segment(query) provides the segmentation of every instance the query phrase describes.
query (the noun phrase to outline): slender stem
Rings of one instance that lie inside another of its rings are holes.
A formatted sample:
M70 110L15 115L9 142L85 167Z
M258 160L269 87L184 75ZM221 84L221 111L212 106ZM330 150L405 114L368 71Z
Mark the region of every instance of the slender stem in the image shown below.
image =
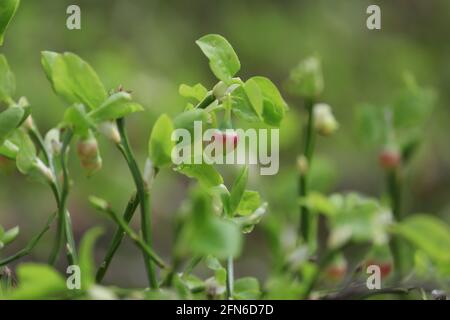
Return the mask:
M141 218L141 230L145 242L151 249L152 245L151 228L150 205L149 191L144 182L140 171L128 141L128 139L125 128L125 122L123 118L117 120L117 123L121 139L118 147L127 162L135 184L140 202ZM144 259L150 286L153 290L158 288L158 283L154 266L151 260L144 254Z
M402 217L401 206L401 187L400 174L397 168L388 172L387 173L387 185L392 211L394 218L397 222L401 221ZM393 235L390 242L390 247L393 259L394 268L396 277L399 278L406 272L407 268L407 261L404 259L402 251L403 251L401 239L397 236Z
M50 228L50 226L56 216L56 214L54 214L50 216L50 217L42 231L41 231L33 238L31 240L27 245L27 246L13 255L9 257L0 260L0 266L3 266L8 264L26 255L34 249L34 248L43 236Z
M96 280L99 284L102 281L113 258L125 235L125 233L119 225L114 234L113 238L102 262L97 272L96 276ZM136 194L133 194L128 202L127 206L123 215L123 219L127 225L130 222L139 203L139 200Z
M67 166L67 159L66 159L70 143L73 136L73 132L71 129L67 129L63 141L61 152L61 168L63 176L60 198L59 208L59 213L60 225L62 237L60 237L60 243L62 242L61 239L64 239L66 243L67 256L69 264L73 265L78 264L78 260L71 222L70 213L66 208L66 204L68 196L69 190L69 176Z
M312 99L307 99L305 102L308 114L308 118L305 130L304 153L303 154L307 161L307 165L310 166L311 165L314 148L314 139L315 135L314 130L314 120L313 103L314 103ZM313 241L312 236L315 234L312 232L313 224L313 220L311 215L307 207L302 205L300 208L300 219L299 232L302 237L304 241L311 245L312 241ZM305 172L300 174L299 183L299 196L302 198L308 196L308 176L307 172Z
M192 259L189 263L185 270L184 269L183 275L189 275L195 268L203 259L203 256L197 256L193 258Z
M162 268L167 268L167 266L162 259L155 253L151 247L146 244L142 238L131 229L127 223L112 210L108 208L104 211L109 214L116 224L120 227L123 232L127 234L130 238L143 252L147 258L155 263Z
M233 296L234 284L234 274L233 257L231 256L227 258L227 265L226 269L227 273L226 282L226 287L227 299L230 300L231 300Z
M28 131L30 135L35 142L39 147L43 154L45 163L48 165L55 178L55 182L50 182L50 186L56 202L58 209L60 206L60 190L59 185L57 179L57 173L55 168L54 159L53 155L49 153L49 152L45 146L44 140L40 132L34 123L32 125ZM49 258L49 264L54 265L58 257L58 255L61 249L64 235L63 232L63 227L61 219L59 219L59 223L57 225L57 229L55 238L55 242Z

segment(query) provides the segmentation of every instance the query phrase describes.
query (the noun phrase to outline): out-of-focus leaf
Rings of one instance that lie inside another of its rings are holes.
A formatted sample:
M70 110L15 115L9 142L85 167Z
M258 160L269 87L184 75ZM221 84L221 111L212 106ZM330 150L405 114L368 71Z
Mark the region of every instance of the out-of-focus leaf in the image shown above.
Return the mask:
M394 232L401 235L403 237L425 253L435 262L442 263L449 267L450 267L450 227L442 221L430 215L422 214L417 214L403 220L394 226Z
M182 231L178 245L178 250L184 253L190 253L196 255L203 256L212 255L220 259L232 256L236 256L240 253L242 244L242 236L237 225L229 221L224 220L214 215L210 196L203 190L199 190L193 195L192 218L187 222Z
M88 290L95 282L95 272L94 251L94 247L95 243L99 236L101 236L103 232L102 228L98 227L89 230L84 236L80 244L79 257L79 264L81 272L81 285L83 290Z
M388 136L388 133L386 121L386 115L387 109L382 107L368 104L361 104L356 107L356 121L356 133L358 137L362 142L367 143L373 146L378 146L386 144Z
M236 280L234 284L234 288L233 297L238 300L255 300L259 298L261 294L259 283L257 279L252 277L244 277Z
M151 134L149 141L149 157L152 161L155 167L159 167L167 165L171 163L171 154L174 144L171 138L174 129L172 121L166 114L162 114L158 119L154 125Z
M325 193L331 190L338 178L338 173L336 168L336 164L332 161L330 159L318 156L315 156L312 162L309 167L308 176L309 189L312 190Z
M15 79L14 75L10 69L7 61L4 55L0 54L0 101L4 101L7 100L12 99L13 96L15 92ZM0 15L1 17L1 12Z
M193 98L197 100L198 101L200 101L204 99L208 92L208 91L202 84L198 83L197 85L191 86L185 84L181 84L179 88L179 94L184 97L189 98Z
M331 232L329 240L329 245L334 248L339 247L349 242L358 243L364 243L385 244L388 239L387 230L392 221L392 216L391 212L377 201L373 199L364 197L355 193L351 193L346 195L342 195L338 194L332 195L329 199L336 211L330 222L331 226Z
M94 109L100 106L107 98L107 93L98 76L89 64L73 53L65 53L61 54L53 52L45 51L42 54L41 62L48 78L52 85L55 92L70 104L81 103L90 109Z
M289 85L289 90L294 94L303 97L307 97L311 98L316 97L321 94L324 88L324 82L322 72L321 64L319 59L315 57L310 57L300 62L291 72L288 85Z
M253 77L249 80L256 82L260 89L261 93L263 97L263 105L262 116L266 124L273 126L279 126L284 117L287 107L287 105L276 86L268 78L257 76L258 77Z
M0 3L0 46L3 44L5 32L17 9L19 5L20 1L18 0L2 0Z
M15 300L50 299L64 298L67 294L66 280L55 270L49 266L40 264L30 263L20 265L17 269L17 274L19 286L10 293L6 298Z
M307 207L308 208L313 212L332 216L336 214L336 209L331 201L324 195L320 193L316 192L310 192L307 196L306 198L300 199L300 204Z
M179 166L174 170L189 177L194 178L198 180L201 185L208 187L212 187L217 186L223 184L223 179L219 172L214 168L214 166L203 163L201 164L183 164Z
M93 120L98 123L109 120L114 120L135 112L143 111L144 109L140 104L133 102L130 94L126 92L117 92L110 96L97 108L91 111L89 115Z
M230 215L234 215L244 194L246 186L247 186L248 174L248 167L244 166L241 171L239 175L234 182L232 188L231 187L230 200Z
M303 292L303 288L297 279L292 279L287 272L283 274L272 278L270 278L265 285L267 294L265 298L269 300L298 300Z
M19 234L19 227L17 226L4 232L2 236L0 236L0 238L1 242L5 245L7 245L15 240Z
M240 69L240 62L233 48L225 38L219 35L213 34L209 34L197 40L196 43L209 60L210 67L215 76L226 83L230 83L231 79Z

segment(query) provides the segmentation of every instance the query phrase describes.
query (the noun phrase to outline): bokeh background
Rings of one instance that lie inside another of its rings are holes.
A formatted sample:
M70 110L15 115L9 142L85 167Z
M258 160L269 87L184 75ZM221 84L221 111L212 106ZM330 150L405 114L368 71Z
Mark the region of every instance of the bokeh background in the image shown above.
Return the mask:
M40 65L40 50L73 51L90 63L108 88L114 88L121 84L127 89L131 89L136 100L146 107L146 111L128 119L130 139L143 166L149 134L154 120L162 113L174 115L183 110L186 101L177 94L180 83L194 84L200 82L210 88L216 81L209 70L207 61L193 41L208 33L218 33L226 37L236 50L242 65L239 76L263 75L269 77L282 88L291 68L308 55L315 54L322 59L325 79L325 91L322 99L332 106L340 125L338 133L331 138L320 138L317 144L321 172L316 179L317 188L329 192L355 190L377 197L383 192L383 174L377 163L377 150L359 143L354 130L354 112L360 102L388 104L402 86L403 73L408 71L415 75L419 84L434 88L438 98L418 155L407 173L408 186L405 192L405 212L433 213L450 223L450 149L449 145L450 93L450 0L402 0L390 1L338 0L231 1L71 0L24 0L6 35L5 43L1 50L7 57L16 77L18 95L26 96L32 105L35 120L44 133L61 119L65 108L63 102L54 95ZM237 276L254 275L265 278L273 260L266 231L276 225L280 225L297 215L295 162L301 146L303 116L301 102L282 91L291 108L281 128L281 167L278 175L265 177L253 176L250 183L269 203L269 212L263 225L247 236L244 251L236 266ZM99 138L104 164L102 171L90 178L85 177L75 156L71 157L70 167L74 183L69 203L77 239L93 225L103 225L106 231L97 246L96 257L101 258L113 230L111 222L93 210L88 204L87 197L94 194L110 200L117 211L121 211L134 188L124 161L109 142ZM44 224L49 214L56 208L48 187L26 179L14 170L14 164L3 161L0 165L0 222L6 228L19 225L22 231L19 240L1 253L7 255L22 247ZM186 195L190 181L165 169L158 177L153 191L154 229L155 246L162 256L169 257L173 237L173 219ZM129 241L125 240L107 275L106 282L132 287L145 285L145 274L140 253ZM369 31L366 27L366 9L369 4L379 4L382 11L382 31ZM81 7L82 29L73 31L66 30L66 7L74 3ZM54 233L48 233L41 244L24 260L46 261ZM291 229L285 228L280 237L289 237ZM234 172L227 172L226 181L230 183Z

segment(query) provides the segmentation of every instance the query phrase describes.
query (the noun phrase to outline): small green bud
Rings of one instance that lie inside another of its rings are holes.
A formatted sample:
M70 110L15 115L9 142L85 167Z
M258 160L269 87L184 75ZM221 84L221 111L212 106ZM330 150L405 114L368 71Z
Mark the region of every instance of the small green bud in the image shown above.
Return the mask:
M219 100L225 96L228 88L228 85L223 82L224 81L219 81L213 88L213 94L215 98Z
M291 71L289 79L289 88L292 93L299 96L303 97L307 97L311 98L316 97L321 94L324 88L324 82L322 72L321 64L319 59L315 57L309 57L301 62Z
M119 144L121 140L119 132L116 123L112 121L105 121L107 122L100 123L98 126L98 130L110 140L114 142L115 144Z
M45 137L44 142L46 150L51 154L51 155L56 156L60 154L62 148L62 144L60 140L60 130L55 128L49 130Z
M306 175L309 169L309 164L308 160L304 155L300 155L297 159L297 167L298 171L302 176Z

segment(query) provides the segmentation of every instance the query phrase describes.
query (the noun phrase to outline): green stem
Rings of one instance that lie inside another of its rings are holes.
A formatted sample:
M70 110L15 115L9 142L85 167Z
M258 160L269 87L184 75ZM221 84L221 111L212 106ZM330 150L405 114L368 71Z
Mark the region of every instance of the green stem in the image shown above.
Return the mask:
M227 265L226 269L227 273L226 282L226 287L227 299L230 300L231 300L233 296L234 284L234 274L233 257L231 256L227 258Z
M114 221L121 229L142 251L147 258L155 263L162 268L168 268L162 259L155 253L151 247L146 244L142 238L131 229L127 223L112 210L108 208L104 211L106 211Z
M387 173L387 185L392 211L395 221L399 222L402 218L401 203L401 184L400 173L397 168L388 172ZM401 251L405 250L404 249L401 240L397 235L392 235L390 243L390 247L393 259L395 274L396 278L401 278L403 274L407 271L407 262L403 255L407 253Z
M144 240L147 245L152 249L151 225L149 192L143 180L141 173L129 144L125 128L125 122L123 118L117 120L117 123L121 139L118 147L127 162L135 184L140 202L141 218L141 229ZM144 255L144 259L150 286L153 290L158 288L158 283L154 266L151 260Z
M308 118L305 130L304 152L303 154L307 161L308 167L312 166L311 165L314 148L314 139L315 135L314 130L314 118L313 105L314 103L312 99L307 99L305 102L308 114ZM312 216L307 207L302 205L300 208L300 219L299 232L305 242L312 246L312 241L314 240L312 237L314 234L312 229L314 228L313 223L314 221ZM307 172L303 172L305 173L300 173L299 184L299 195L302 199L308 195L308 176Z
M96 276L96 280L99 284L103 279L112 260L112 259L121 243L125 235L122 228L118 226L114 234L113 238L102 262L98 270ZM123 219L127 225L130 222L139 203L139 200L136 194L133 195L128 202L127 206L124 213Z
M67 129L64 137L62 146L61 151L61 168L63 176L60 198L59 208L59 213L60 225L62 237L60 237L60 244L64 239L66 243L67 257L70 265L74 265L78 264L78 260L72 227L70 215L69 211L66 208L66 204L69 192L69 176L67 166L67 159L68 148L70 144L71 140L73 136L73 132L71 129ZM59 244L59 248L61 247Z
M3 266L8 264L24 256L25 256L31 252L43 236L50 228L50 226L57 214L53 214L49 219L46 224L42 231L41 231L33 238L31 240L27 245L27 246L13 255L4 259L0 260L0 266Z

